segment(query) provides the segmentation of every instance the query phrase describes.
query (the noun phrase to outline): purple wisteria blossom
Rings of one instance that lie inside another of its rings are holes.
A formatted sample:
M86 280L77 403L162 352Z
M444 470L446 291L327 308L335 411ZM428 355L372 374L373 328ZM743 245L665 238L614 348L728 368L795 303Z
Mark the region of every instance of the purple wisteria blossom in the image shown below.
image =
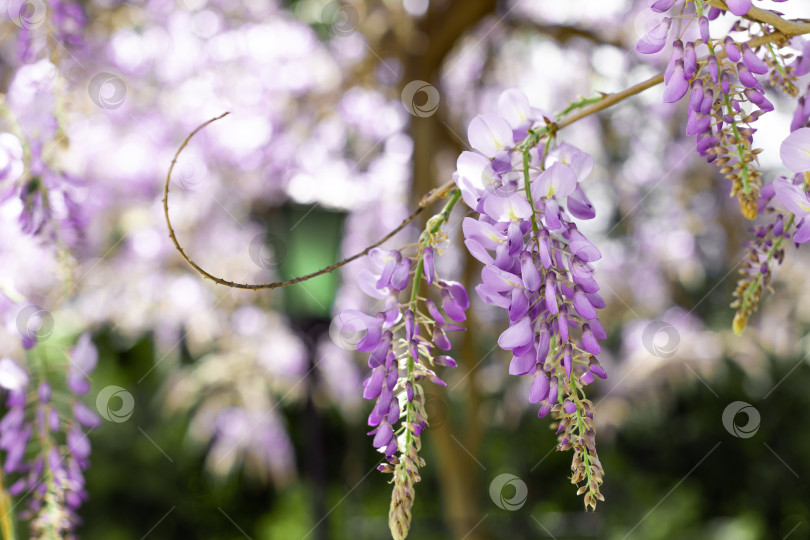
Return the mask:
M0 449L4 453L3 470L7 475L14 475L17 479L8 488L10 495L26 497L26 508L20 512L21 519L29 520L33 537L37 537L47 531L70 539L73 529L81 522L76 512L87 497L83 472L89 466L91 449L86 431L100 426L100 419L97 414L70 394L62 390L55 390L47 380L40 380L35 391L29 392L30 375L11 359L5 358L0 361L0 387L5 391L8 410L0 422ZM79 338L79 343L72 353L75 360L82 363L87 372L92 371L97 354L88 333ZM66 410L60 403L72 402L72 407ZM69 383L69 390L74 391L73 385ZM82 387L83 393L90 389Z
M553 411L561 417L561 449L574 447L576 460L589 462L588 470L575 473L576 482L587 478L590 486L585 505L593 507L600 499L601 467L590 468L590 463L598 463L593 446L593 429L572 424L572 418L590 418L593 412L591 403L584 398L583 387L606 375L595 356L602 352L598 341L607 337L596 311L606 305L599 295L591 264L601 258L601 253L579 230L572 218L591 219L595 210L579 184L588 177L593 167L593 157L565 142L546 152L538 142L544 119L531 109L525 96L512 90L503 93L498 102L499 115L480 115L470 122L468 137L474 152L464 152L459 158L455 178L466 203L479 213L478 219L466 217L462 225L466 245L471 254L484 264L481 283L475 290L484 301L505 310L510 323L498 339L499 346L512 354L509 374L531 377L530 402L539 404L538 416L543 417ZM524 119L518 125L513 118Z

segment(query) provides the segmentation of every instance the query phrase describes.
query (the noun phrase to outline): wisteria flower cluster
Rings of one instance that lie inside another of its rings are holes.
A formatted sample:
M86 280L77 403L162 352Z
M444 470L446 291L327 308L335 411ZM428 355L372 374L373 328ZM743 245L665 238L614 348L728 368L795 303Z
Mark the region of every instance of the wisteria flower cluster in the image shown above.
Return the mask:
M48 370L46 358L37 359L36 364L42 365L36 386L32 376L14 360L7 358L0 359L0 386L5 392L8 411L0 421L0 448L6 453L2 472L17 478L8 488L8 494L26 499L25 509L20 514L20 518L29 522L31 538L74 538L73 531L80 522L77 511L87 497L83 472L90 464L91 445L86 432L100 426L102 419L79 398L90 391L88 376L97 364L97 352L88 334L83 334L70 352L70 367L64 377L64 388L61 383L56 391L52 382L56 377ZM61 405L66 402L70 404L69 410Z
M507 90L498 101L498 114L480 115L471 121L467 134L474 152L461 153L455 178L466 203L480 215L463 219L464 242L471 254L484 264L477 293L487 303L505 309L510 326L499 336L498 345L513 355L508 373L531 378L530 402L540 404L538 416L543 417L552 412L559 420L560 449L574 449L573 483L586 482L585 507L595 508L597 500L604 500L598 489L604 473L594 445L593 407L582 390L597 377L605 378L606 374L595 357L602 351L598 341L607 337L596 310L605 306L591 264L601 259L601 253L579 230L573 218L586 220L595 217L595 211L581 186L593 169L593 157L565 142L553 147L554 137L545 131L543 114L530 106L527 97L517 90Z
M364 333L354 346L358 352L369 353L368 364L372 374L364 381L363 398L376 401L368 420L374 445L385 457L385 462L378 467L381 472L393 473L393 490L389 516L389 527L394 538L401 539L407 536L412 516L411 511L415 495L414 484L420 481L419 469L426 463L419 455L422 433L429 423L422 384L426 380L441 386L447 386L436 372L437 366L456 367L456 361L445 353L452 347L447 333L465 330L457 324L466 321L465 311L469 306L469 298L464 286L457 282L437 279L434 259L447 239L441 228L460 196L456 190L450 197L443 211L429 221L412 258L405 255L402 250L373 249L369 256L375 270L366 269L360 276L359 285L370 296L383 304L382 310L372 316L356 310L346 310L337 315L342 333ZM420 295L421 279L440 299L440 307L432 298ZM407 293L407 300L400 299Z

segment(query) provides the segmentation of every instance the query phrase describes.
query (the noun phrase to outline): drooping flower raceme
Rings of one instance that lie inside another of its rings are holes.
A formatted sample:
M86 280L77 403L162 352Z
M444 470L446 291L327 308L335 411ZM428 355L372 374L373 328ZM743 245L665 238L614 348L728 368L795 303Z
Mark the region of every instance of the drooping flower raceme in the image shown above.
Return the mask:
M732 181L731 196L737 196L743 216L753 220L757 215L759 194L762 183L761 174L757 167L757 156L762 151L753 145L753 136L756 131L752 126L762 115L774 110L774 106L765 94L764 81L795 99L798 95L797 78L810 70L802 53L791 63L787 62L791 55L779 52L786 41L752 47L726 34L719 38L712 38L710 31L710 21L719 17L724 11L714 7L707 8L702 1L686 2L686 6L669 1L655 1L651 7L654 12L665 13L672 9L673 18L677 15L680 25L660 23L639 40L636 49L643 54L657 53L663 49L671 32L678 35L672 43L671 56L663 78L665 83L664 102L674 103L688 95L689 103L686 135L696 135L698 153L719 167L722 174ZM732 30L736 32L747 32L751 39L761 33L761 26L739 18ZM751 9L751 0L727 1L728 11L740 18ZM699 38L685 43L680 39L684 29L695 20L699 29ZM802 102L793 123L796 127L807 121ZM708 55L699 59L696 50L708 48Z
M471 121L467 134L474 152L465 152L459 157L455 177L466 203L480 214L477 219L465 218L463 224L465 243L471 254L484 264L481 284L475 289L483 301L506 310L509 324L497 341L501 348L512 353L509 374L531 378L530 402L539 404L538 416L543 417L552 412L558 419L559 449L574 449L573 483L586 482L580 493L585 493L585 507L595 508L596 500L603 500L598 488L604 474L594 447L593 406L582 390L596 378L607 376L595 356L602 351L598 341L607 337L596 310L605 306L590 264L602 258L600 252L579 230L572 218L592 219L596 212L579 184L592 172L593 157L564 142L553 148L554 139L544 132L542 115L530 106L527 98L517 90L509 90L500 95L497 114L480 115Z
M59 396L55 400L52 384L44 379L40 380L34 391L29 392L31 377L20 365L8 358L0 359L0 387L5 391L8 410L0 422L0 450L4 452L3 472L9 475L16 475L16 479L8 488L9 494L26 498L26 505L19 517L30 521L31 538L73 538L73 530L81 522L76 512L87 497L83 472L89 466L90 444L85 431L99 427L100 419L97 414L79 400L77 396L89 392L86 376L95 368L97 353L88 333L84 334L70 353L71 361L67 392L58 389ZM62 406L65 402L71 403L70 409ZM72 373L79 369L82 374Z
M368 419L374 447L384 454L386 462L379 466L380 471L393 473L393 490L389 516L389 526L394 539L406 538L410 524L415 482L421 481L418 470L426 464L418 453L421 447L420 436L428 424L422 380L428 380L443 387L447 385L436 373L437 366L455 367L455 360L445 354L452 347L447 333L464 329L457 325L466 319L465 310L470 306L466 290L460 283L438 279L435 273L434 257L446 238L440 229L461 194L455 191L442 212L429 221L417 247L414 258L408 257L400 250L372 250L369 255L374 270L367 269L360 274L359 285L364 292L381 302L383 308L372 316L356 310L345 310L338 315L337 320L341 335L363 333L354 346L358 352L369 353L368 362L371 374L364 382L363 398L376 401ZM423 277L426 284L436 291L439 302L419 295L420 283Z
M784 262L784 240L791 237L797 245L810 241L810 198L806 192L810 175L810 128L805 127L794 130L783 142L780 149L783 165L794 173L793 178L778 177L771 183L763 187L759 205L760 212L773 216L770 223L751 228L755 238L746 242L747 250L740 269L741 275L734 293L734 300L731 305L736 311L732 326L733 330L739 334L743 331L751 315L756 311L763 292L770 282L773 265ZM778 204L788 212L779 211L774 203Z

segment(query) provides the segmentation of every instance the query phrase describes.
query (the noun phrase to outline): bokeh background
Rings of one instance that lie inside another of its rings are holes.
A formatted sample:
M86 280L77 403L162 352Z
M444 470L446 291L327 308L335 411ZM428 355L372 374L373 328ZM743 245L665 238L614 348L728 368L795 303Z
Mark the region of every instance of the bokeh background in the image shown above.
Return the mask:
M76 203L60 243L37 241L19 230L13 208L0 214L1 283L41 308L51 324L42 346L64 347L89 328L100 354L89 403L109 387L121 387L103 405L115 414L90 435L93 451L79 536L86 540L237 539L377 539L386 537L390 486L365 431L369 405L361 400L365 366L331 318L338 310L371 306L354 282L366 263L358 260L337 273L273 292L233 291L204 280L183 262L168 239L161 200L164 179L175 150L196 125L227 110L232 114L195 136L175 167L170 205L177 237L200 266L231 281L258 282L294 277L353 254L394 229L428 190L450 180L458 153L466 148L466 124L477 113L493 112L500 91L516 86L550 116L578 97L620 90L660 72L669 52L643 57L632 49L655 15L644 0L349 0L344 2L249 0L90 0L78 2L28 2L29 25L3 18L0 46L0 83L8 105L39 138L48 161L72 179L53 189ZM554 452L555 435L527 404L528 383L507 375L509 357L494 344L505 322L475 297L468 328L453 344L459 367L445 372L446 390L431 388L427 406L431 427L422 438L427 466L417 487L412 539L567 538L724 539L810 538L808 388L810 300L806 255L791 245L759 312L740 338L731 333L731 295L750 232L723 180L695 155L681 106L662 105L658 87L564 130L559 137L595 155L596 167L585 188L597 209L597 218L581 226L604 254L597 276L608 305L602 318L610 336L601 359L610 377L593 385L599 453L606 470L605 504L587 514L569 481L571 455ZM757 140L766 181L779 174L778 144L787 135L793 105L772 95L778 109L761 120ZM458 226L465 210L457 208L449 230L451 246L438 264L440 273L474 286L481 268L463 250ZM7 356L24 358L13 317L0 335ZM774 4L792 16L810 18L808 5L797 1ZM419 228L413 225L386 245L396 247L416 240ZM719 18L712 31L727 32L730 19ZM17 5L3 0L4 13Z

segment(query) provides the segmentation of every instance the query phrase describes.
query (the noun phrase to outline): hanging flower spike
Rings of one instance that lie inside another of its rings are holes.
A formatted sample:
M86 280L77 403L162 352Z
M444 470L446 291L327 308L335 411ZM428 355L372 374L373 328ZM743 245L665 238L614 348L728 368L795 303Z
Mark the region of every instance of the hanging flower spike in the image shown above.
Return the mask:
M498 102L520 103L521 115L512 114L512 107L503 118L478 117L470 123L468 133L471 145L481 153L459 159L459 169L455 177L467 203L479 213L478 219L465 218L462 227L466 245L473 256L485 264L476 291L483 301L505 309L509 324L498 337L498 345L513 356L508 369L511 375L531 377L530 402L539 404L538 416L543 417L551 413L572 426L561 439L560 449L574 448L574 483L587 482L579 492L585 494L585 507L594 508L597 500L603 500L599 488L604 474L593 446L592 405L584 397L583 387L605 374L594 357L601 349L597 341L606 337L595 310L604 306L588 263L599 260L601 254L578 230L568 213L583 219L594 218L595 212L580 185L593 169L593 158L572 145L563 143L552 149L546 135L545 151L538 147L544 136L539 133L545 118L531 115L527 99L508 89ZM496 170L501 177L519 178L520 182L514 190L471 189L479 183L474 174L480 174L485 187L490 170ZM502 141L497 153L481 144L496 127L505 135L504 123L512 127L513 141Z
M460 190L454 190L441 213L430 219L412 258L406 256L399 250L372 250L369 255L373 268L360 272L360 288L373 298L385 302L385 310L372 316L356 310L345 310L336 316L340 328L363 334L354 347L359 352L369 353L368 362L371 373L363 384L363 398L376 401L368 419L372 444L384 456L385 462L377 469L393 474L393 486L389 517L389 528L395 540L406 539L410 526L415 484L420 481L419 469L426 463L419 455L421 448L420 436L428 424L422 381L426 379L440 386L447 385L436 373L436 366L455 367L455 359L443 354L434 357L434 351L448 351L452 347L447 332L464 330L455 323L466 320L465 310L470 306L467 292L460 283L437 279L434 259L446 237L441 230L455 204L463 196ZM481 123L482 136L478 144L489 152L498 153L503 146L504 127L494 118ZM441 310L432 299L419 296L419 287L423 277L427 285L436 288L441 298ZM467 196L478 197L478 189L468 186L472 191ZM403 290L410 293L406 300L400 299Z

